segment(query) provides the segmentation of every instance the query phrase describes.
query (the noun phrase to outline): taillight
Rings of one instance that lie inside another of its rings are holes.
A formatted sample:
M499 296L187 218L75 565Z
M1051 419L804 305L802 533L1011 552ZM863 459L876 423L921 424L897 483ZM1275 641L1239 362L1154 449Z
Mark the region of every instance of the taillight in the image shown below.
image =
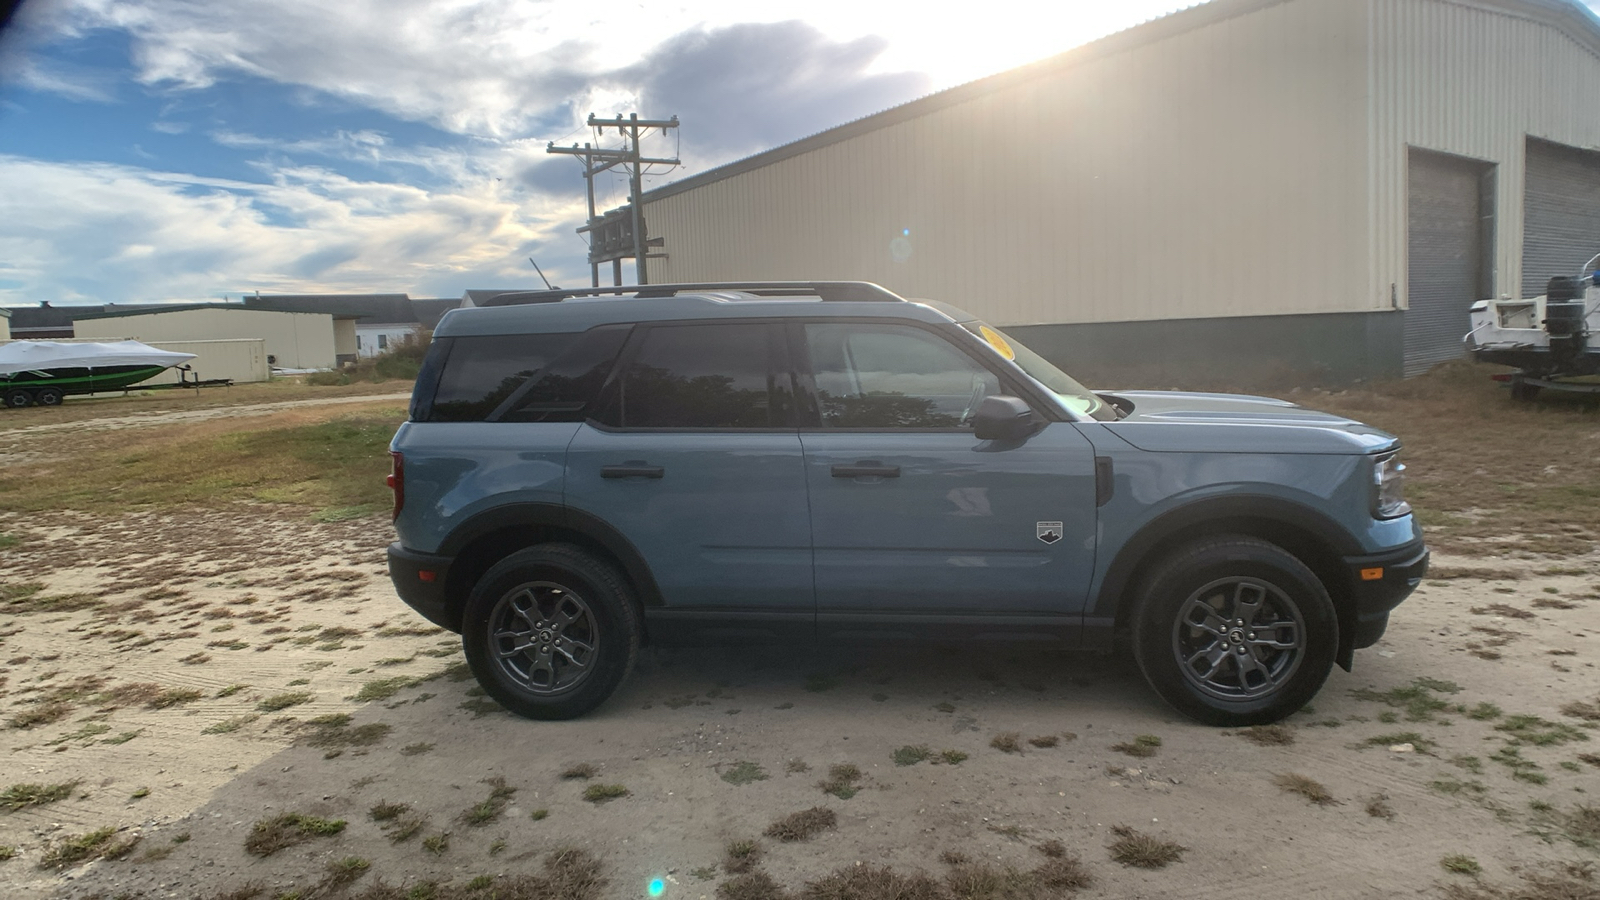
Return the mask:
M401 512L404 502L404 466L403 453L396 451L390 451L393 469L391 474L386 477L387 485L392 489L394 496L393 519L397 519Z

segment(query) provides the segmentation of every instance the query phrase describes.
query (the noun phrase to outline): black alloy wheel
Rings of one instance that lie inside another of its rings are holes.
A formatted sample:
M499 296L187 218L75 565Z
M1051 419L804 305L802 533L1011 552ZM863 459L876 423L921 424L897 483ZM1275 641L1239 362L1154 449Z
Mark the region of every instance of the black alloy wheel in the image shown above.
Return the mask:
M627 676L637 657L642 635L641 618L626 580L613 564L573 545L554 543L525 548L502 559L479 579L467 601L462 628L463 646L470 668L487 694L513 713L533 719L566 719L580 716L603 703Z
M1233 727L1269 723L1295 712L1315 695L1329 674L1338 650L1338 617L1326 589L1310 569L1281 547L1252 537L1232 535L1198 541L1182 547L1159 562L1140 586L1132 622L1134 655L1151 686L1174 708L1206 724Z

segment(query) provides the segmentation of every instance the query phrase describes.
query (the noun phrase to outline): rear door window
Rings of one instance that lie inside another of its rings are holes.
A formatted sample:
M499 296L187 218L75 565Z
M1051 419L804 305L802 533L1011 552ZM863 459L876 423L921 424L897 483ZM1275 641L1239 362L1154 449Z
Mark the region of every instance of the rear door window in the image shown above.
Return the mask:
M620 378L611 421L626 428L755 429L791 427L792 382L786 368L775 361L782 356L780 331L765 323L733 323L651 327Z

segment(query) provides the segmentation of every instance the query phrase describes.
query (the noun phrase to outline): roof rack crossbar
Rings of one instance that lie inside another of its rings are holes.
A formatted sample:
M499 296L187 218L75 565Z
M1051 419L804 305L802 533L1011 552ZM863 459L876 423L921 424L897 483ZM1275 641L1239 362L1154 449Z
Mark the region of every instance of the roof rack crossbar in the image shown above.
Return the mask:
M640 298L664 298L683 293L721 291L734 291L762 296L816 296L825 301L905 302L904 298L874 283L849 281L802 282L723 282L617 286L514 292L496 295L480 305L487 307L557 302L577 297L632 293Z

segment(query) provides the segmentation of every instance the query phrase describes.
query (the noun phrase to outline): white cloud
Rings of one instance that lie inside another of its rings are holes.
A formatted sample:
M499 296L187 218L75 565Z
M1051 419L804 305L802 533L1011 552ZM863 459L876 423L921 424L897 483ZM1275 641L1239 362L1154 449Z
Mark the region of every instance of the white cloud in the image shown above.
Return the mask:
M456 295L468 285L529 281L525 257L550 238L570 234L578 205L522 196L501 182L486 180L445 191L353 180L321 168L297 167L274 171L269 184L255 184L107 164L71 165L0 156L0 182L11 186L0 194L0 257L13 262L0 279L21 286L0 288L0 305L39 302L125 302L216 299L225 292L406 291L415 296ZM582 275L581 259L568 259L569 281Z

